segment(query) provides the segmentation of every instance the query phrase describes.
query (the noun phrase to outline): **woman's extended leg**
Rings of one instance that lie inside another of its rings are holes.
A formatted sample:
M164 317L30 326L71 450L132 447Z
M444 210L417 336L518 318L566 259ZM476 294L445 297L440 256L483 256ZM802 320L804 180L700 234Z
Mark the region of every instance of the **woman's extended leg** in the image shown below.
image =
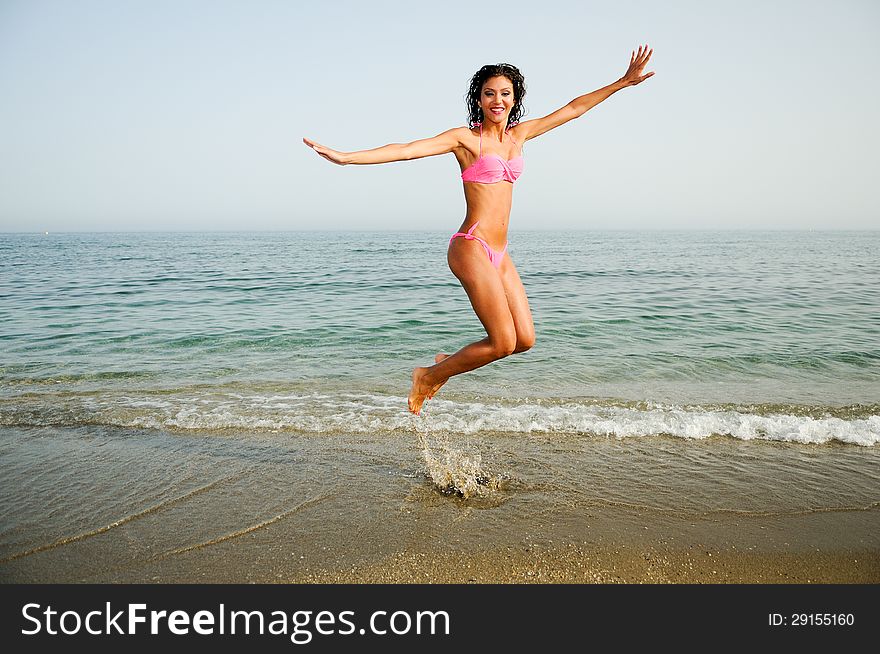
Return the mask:
M415 367L412 377L413 384L408 400L410 412L418 414L427 395L431 394L451 376L472 370L513 353L517 345L516 326L508 304L502 277L487 258L482 247L477 242L458 239L450 244L448 252L449 267L462 284L476 314L486 330L487 336L479 341L470 344L428 368Z

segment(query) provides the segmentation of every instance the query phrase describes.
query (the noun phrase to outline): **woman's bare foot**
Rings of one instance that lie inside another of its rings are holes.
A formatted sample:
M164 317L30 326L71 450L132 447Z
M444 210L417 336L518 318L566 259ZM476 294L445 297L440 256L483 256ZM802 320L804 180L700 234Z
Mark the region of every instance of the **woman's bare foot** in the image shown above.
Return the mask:
M419 415L422 405L426 399L429 391L431 391L431 386L427 385L423 380L429 368L421 367L417 367L413 369L412 378L412 387L408 399L408 407L411 413Z
M427 399L431 400L438 390L446 383L447 379L433 387L427 396ZM450 355L443 353L439 353L434 357L435 364L439 363Z

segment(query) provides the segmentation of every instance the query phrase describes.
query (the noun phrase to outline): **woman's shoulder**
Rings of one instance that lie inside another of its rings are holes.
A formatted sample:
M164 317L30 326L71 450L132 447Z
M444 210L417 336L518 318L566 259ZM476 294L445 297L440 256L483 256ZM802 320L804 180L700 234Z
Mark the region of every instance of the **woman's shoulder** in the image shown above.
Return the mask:
M479 128L470 128L466 126L460 126L449 129L446 133L457 141L458 147L462 147L472 139L476 132L474 130Z
M519 139L521 135L524 135L526 131L526 127L520 122L516 122L508 127L508 132L513 134L515 138Z
M445 137L454 139L460 144L471 135L473 134L473 130L463 126L450 128L439 135Z

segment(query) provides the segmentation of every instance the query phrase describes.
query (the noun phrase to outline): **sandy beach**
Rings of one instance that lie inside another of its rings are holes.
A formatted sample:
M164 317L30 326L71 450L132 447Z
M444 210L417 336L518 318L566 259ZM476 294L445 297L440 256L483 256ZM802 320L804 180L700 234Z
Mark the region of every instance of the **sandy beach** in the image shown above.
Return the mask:
M23 583L707 583L880 583L880 508L874 497L875 448L754 443L718 438L708 442L657 437L651 440L538 438L497 435L478 442L432 440L429 454L410 433L384 439L348 434L177 433L149 430L43 428L34 430L4 429L5 504L9 513L0 553L0 580ZM430 462L451 471L483 470L480 491L467 498L440 488L428 472ZM824 479L834 474L842 494L832 496ZM813 476L816 489L803 481Z
M870 550L788 553L766 553L700 549L698 544L684 552L648 547L636 548L624 546L599 548L594 546L570 544L551 548L523 546L490 553L446 554L404 553L392 556L380 564L347 570L330 570L292 578L295 583L442 583L631 584L773 584L859 584L880 582L880 563L876 552Z

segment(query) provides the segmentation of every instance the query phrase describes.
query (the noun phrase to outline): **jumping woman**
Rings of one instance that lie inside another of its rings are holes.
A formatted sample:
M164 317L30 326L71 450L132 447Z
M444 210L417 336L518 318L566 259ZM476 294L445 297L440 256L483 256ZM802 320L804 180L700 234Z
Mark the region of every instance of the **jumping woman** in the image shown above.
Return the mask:
M508 225L512 202L513 185L523 171L522 144L582 115L620 89L639 84L655 73L642 73L653 51L646 45L633 52L627 72L612 84L576 98L560 109L542 118L518 122L523 113L524 77L516 67L506 64L483 66L473 77L466 97L470 127L453 128L434 137L405 144L390 144L375 149L353 152L338 152L304 137L303 142L324 158L336 164L377 164L428 157L453 152L460 166L467 209L463 223L450 240L447 253L449 268L462 285L487 335L452 354L438 353L431 367L416 367L412 373L412 385L408 400L408 410L418 415L425 400L430 399L451 376L472 370L504 357L530 349L535 341L534 326L525 290L512 260L506 253Z

